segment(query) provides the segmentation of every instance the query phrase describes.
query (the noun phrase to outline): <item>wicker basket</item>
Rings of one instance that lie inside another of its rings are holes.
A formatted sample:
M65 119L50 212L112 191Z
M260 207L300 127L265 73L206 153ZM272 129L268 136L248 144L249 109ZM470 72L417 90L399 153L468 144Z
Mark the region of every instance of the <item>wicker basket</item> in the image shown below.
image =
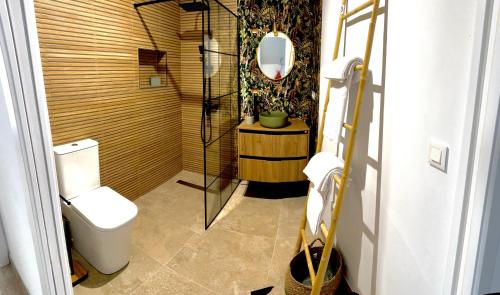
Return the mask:
M301 250L291 261L285 280L285 293L288 295L309 295L313 289L309 284L303 284L304 281L309 278L309 274L304 250ZM329 266L333 270L334 276L328 280L324 281L320 294L323 295L330 295L335 293L339 286L341 281L343 264L342 258L339 252L334 248L331 254L329 262ZM324 246L312 246L317 240L313 241L309 247L313 262L314 268L316 271L319 265Z

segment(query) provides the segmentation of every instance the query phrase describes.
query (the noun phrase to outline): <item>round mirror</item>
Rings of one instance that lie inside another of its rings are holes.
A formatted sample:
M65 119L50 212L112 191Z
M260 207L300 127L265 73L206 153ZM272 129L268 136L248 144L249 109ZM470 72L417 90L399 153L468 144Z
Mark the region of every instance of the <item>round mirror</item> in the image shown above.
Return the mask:
M273 80L279 80L287 76L293 68L295 55L293 44L286 34L279 32L276 33L270 32L263 37L257 50L257 60L260 69L265 76Z
M209 78L214 76L217 73L221 63L221 59L219 55L219 45L218 41L214 38L210 38L208 35L204 35L205 60L205 78Z

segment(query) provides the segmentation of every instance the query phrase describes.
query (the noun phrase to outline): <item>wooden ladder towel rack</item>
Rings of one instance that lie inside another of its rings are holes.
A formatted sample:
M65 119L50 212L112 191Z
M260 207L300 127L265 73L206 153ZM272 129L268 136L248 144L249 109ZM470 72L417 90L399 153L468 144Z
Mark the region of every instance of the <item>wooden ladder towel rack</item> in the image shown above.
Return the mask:
M342 0L342 8L339 16L337 34L333 57L334 61L338 56L343 25L348 18L365 9L372 6L371 15L364 57L362 65L356 66L355 70L360 71L360 79L355 102L353 119L351 123L343 123L342 127L347 130L349 134L346 149L345 159L342 177L334 176L334 181L338 189L338 193L336 194L334 207L332 211L330 228L322 221L320 225L320 229L326 240L317 272L314 269L306 238L305 231L307 223L307 201L304 210L294 254L298 254L303 245L312 284L312 290L311 295L319 295L322 287L325 274L332 250L337 223L342 205L347 181L349 176L350 167L353 153L364 90L368 71L376 22L379 5L379 0L370 0L349 11L345 9L347 0ZM323 135L325 118L329 102L330 96L331 80L329 80L326 99L324 104L322 121L321 122L316 148L316 152L320 152L323 144ZM311 189L310 183L308 195Z

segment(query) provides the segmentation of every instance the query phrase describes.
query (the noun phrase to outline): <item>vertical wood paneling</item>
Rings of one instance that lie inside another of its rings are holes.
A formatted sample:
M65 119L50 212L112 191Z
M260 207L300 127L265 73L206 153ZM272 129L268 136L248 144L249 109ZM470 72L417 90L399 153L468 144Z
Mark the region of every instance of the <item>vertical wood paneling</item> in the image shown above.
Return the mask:
M130 199L134 199L162 183L182 169L181 114L181 47L180 36L181 10L175 1L142 7L137 10L132 7L133 1L109 0L80 1L76 0L35 0L37 23L48 104L54 145L91 137L100 143L101 184L111 187ZM155 49L167 52L167 87L139 88L138 57L138 48ZM195 82L201 85L201 75Z

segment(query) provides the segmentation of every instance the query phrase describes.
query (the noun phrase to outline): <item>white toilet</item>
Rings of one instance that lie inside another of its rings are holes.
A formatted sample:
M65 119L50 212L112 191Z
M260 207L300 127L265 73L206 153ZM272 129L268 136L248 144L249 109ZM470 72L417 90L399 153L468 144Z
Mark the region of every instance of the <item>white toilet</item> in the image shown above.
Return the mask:
M63 215L69 219L75 248L80 252L83 257L99 271L105 274L112 274L127 265L130 255L130 242L133 223L138 211L136 205L110 188L100 186L98 143L91 139L83 140L54 147L58 182L61 198L61 204Z

